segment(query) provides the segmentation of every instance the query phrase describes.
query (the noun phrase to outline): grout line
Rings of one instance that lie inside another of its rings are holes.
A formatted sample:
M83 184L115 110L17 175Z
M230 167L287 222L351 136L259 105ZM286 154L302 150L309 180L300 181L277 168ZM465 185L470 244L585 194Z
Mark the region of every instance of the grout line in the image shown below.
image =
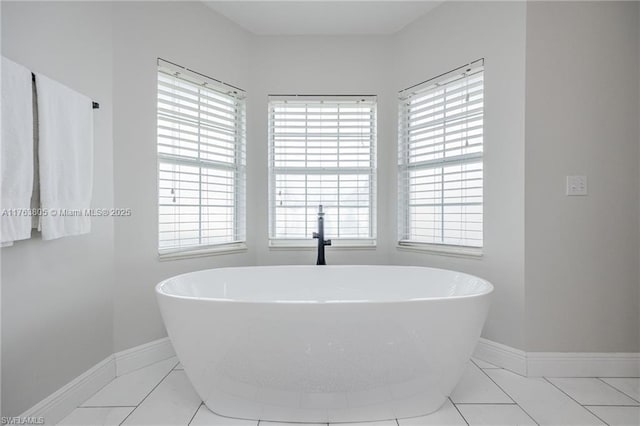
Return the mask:
M464 416L457 406L451 399L449 396L448 399L454 407L461 417L467 426L469 426L469 423Z
M613 377L595 376L581 376L577 377L557 376L545 376L552 379L639 379L639 377L632 377L634 376L627 377L617 376Z
M514 402L510 403L503 403L505 402L500 403L500 402L495 403L491 403L483 402L485 403L479 402L481 403L471 402L459 402L454 404L459 405L506 405L504 406L518 405L518 404Z
M594 413L583 405L570 395L552 382L546 377L543 377L543 379L557 389L568 397L575 402L584 409L606 425L608 425L608 423Z
M504 394L508 396L511 401L515 404L517 404L517 403L509 393L508 393L499 385L482 369L480 367L479 370L495 384Z
M76 408L135 408L138 406L134 405L95 405L93 406L80 406Z
M115 377L93 394L80 405L75 408L137 408L137 405L103 405L89 406L81 405L85 402L90 399L109 385L117 379L123 376L115 376ZM132 373L155 364L168 360L168 359L163 360L150 364L145 367L141 367L137 369L131 371L125 374ZM174 371L176 366L180 364L180 361L178 360L175 365L170 371Z
M603 383L615 390L632 399L632 400L637 402L640 403L640 401L637 399L627 394L623 391L619 389L611 384L607 382L601 378L598 377L597 379L601 381Z
M202 406L203 406L204 402L202 400L200 404L197 408L187 424L187 426L190 426L191 424L191 423L199 411Z
M602 376L600 377L595 377L593 378L598 378L605 379L603 378L612 379L640 379L640 377L636 376L616 376L612 377L608 376Z
M490 376L482 369L480 369L492 382L510 398L536 425L540 425L539 424L535 418L526 410L521 405L517 403L513 397L504 389ZM529 378L525 376L526 379L530 379ZM500 369L503 370L505 369ZM516 374L518 373L513 373Z
M637 405L625 405L619 404L615 405L599 404L585 404L582 406L587 407L628 407L639 408L639 406Z
M119 424L119 426L121 426L144 402L153 392L173 371L174 370L170 370L167 374L165 374L162 378L140 402Z
M605 425L609 425L610 424L606 422L599 417L592 411L586 406L583 406L586 410L598 419L602 421Z
M470 361L475 365L482 370L487 369L502 369L502 367L495 366L489 367L481 367L477 364L473 358L470 358Z

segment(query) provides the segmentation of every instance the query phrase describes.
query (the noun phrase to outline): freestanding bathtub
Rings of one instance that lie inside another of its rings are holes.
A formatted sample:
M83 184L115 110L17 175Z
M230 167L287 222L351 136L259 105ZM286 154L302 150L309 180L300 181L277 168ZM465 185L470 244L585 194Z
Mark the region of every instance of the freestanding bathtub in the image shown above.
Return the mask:
M477 342L487 314L492 285L485 280L458 272L422 267L383 266L276 266L211 269L173 277L158 284L156 290L163 318L170 338L187 375L200 397L213 412L227 417L294 422L341 422L381 420L425 415L438 409L456 385Z

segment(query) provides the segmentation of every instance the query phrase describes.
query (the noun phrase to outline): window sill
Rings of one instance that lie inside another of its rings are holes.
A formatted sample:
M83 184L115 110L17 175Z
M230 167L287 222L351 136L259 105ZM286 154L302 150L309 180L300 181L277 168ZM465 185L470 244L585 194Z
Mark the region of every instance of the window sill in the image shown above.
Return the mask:
M468 247L444 245L405 242L398 242L397 249L401 251L407 251L420 252L430 254L449 256L467 258L479 259L483 257L483 249L479 247Z
M247 251L247 245L244 242L224 244L219 245L196 248L159 251L159 261L167 261L192 258L239 253Z
M297 250L312 251L317 249L317 240L269 240L269 249L277 251L282 250ZM330 250L374 250L377 248L376 244L376 240L333 240L331 246L325 246Z

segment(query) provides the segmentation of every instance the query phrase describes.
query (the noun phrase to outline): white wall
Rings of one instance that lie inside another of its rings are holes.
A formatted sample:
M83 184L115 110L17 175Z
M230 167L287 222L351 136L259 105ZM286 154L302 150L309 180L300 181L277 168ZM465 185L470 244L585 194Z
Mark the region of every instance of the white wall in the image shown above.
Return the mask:
M518 348L524 348L524 129L525 29L526 5L522 2L447 2L413 23L398 34L395 41L395 57L389 61L395 64L393 88L397 91L478 59L485 58L485 75L484 180L485 191L484 208L484 246L482 259L472 259L403 251L393 248L391 257L392 263L431 266L464 271L490 280L495 286L493 302L483 333L486 338ZM389 198L394 201L395 193Z
M374 249L326 249L329 263L384 263L418 264L460 269L488 278L497 285L496 299L484 336L517 347L523 347L523 263L524 35L525 6L521 4L445 4L394 37L258 37L247 34L218 15L196 4L150 3L127 3L116 5L114 53L116 206L133 208L134 217L116 222L116 282L115 323L116 347L118 351L165 335L152 289L163 278L186 271L212 267L252 264L314 263L314 250L269 249L267 215L250 212L267 212L267 98L268 94L297 93L325 94L346 93L378 95L378 247ZM248 253L159 263L156 256L155 93L155 59L160 56L248 89ZM495 88L495 98L487 97L487 115L508 118L486 128L493 143L487 147L487 187L496 188L487 194L487 239L484 259L473 260L400 252L395 249L396 135L396 90L480 57L487 58L487 88ZM193 48L187 43L194 38L227 41L223 62L213 56L220 43L206 43L208 55L202 55L202 47ZM440 35L453 25L464 29L444 47ZM411 72L404 72L398 63L412 63Z
M378 99L378 130L377 145L378 162L377 221L378 235L376 248L354 249L326 247L327 264L388 264L388 255L395 228L391 221L389 205L393 205L391 194L394 185L395 143L395 106L389 84L391 41L389 37L351 37L285 36L281 37L256 37L252 43L251 66L251 83L248 105L249 126L248 131L248 208L249 214L248 233L251 237L249 244L256 253L258 265L281 264L314 264L316 260L316 249L273 249L268 247L268 138L268 94L343 94L376 95Z
M249 83L249 34L199 2L116 2L114 8L114 160L116 195L115 202L118 207L132 208L134 216L118 220L115 225L116 293L114 311L116 352L166 336L154 293L154 286L163 279L183 272L216 267L253 264L256 260L254 250L244 253L160 262L157 255L156 89L158 56L245 89Z
M315 262L314 250L272 250L267 247L267 95L282 93L349 93L378 95L378 248L351 250L327 249L329 263L413 264L457 269L485 277L497 286L484 337L521 349L557 351L638 351L640 166L637 90L639 65L638 5L633 3L550 5L534 2L446 2L399 33L388 37L259 37L251 35L198 2L2 3L2 46L3 54L97 99L102 105L96 116L95 206L132 208L131 218L95 219L92 234L49 242L36 239L2 250L2 414L17 415L111 353L166 336L152 289L159 280L183 272L221 266ZM159 56L248 90L248 252L162 262L157 257L156 132L156 61ZM485 249L481 260L396 250L396 91L481 57L486 59L485 187ZM589 175L591 194L581 199L563 197L565 174L582 173ZM598 95L582 98L585 89L593 90Z
M109 218L93 218L91 234L43 242L39 236L2 249L2 415L17 415L111 354L113 350L112 308L113 304L113 220ZM113 206L112 76L111 9L110 3L15 3L2 1L2 54L36 71L47 75L99 101L102 107L95 111L95 149L93 207L106 208Z
M560 3L530 2L527 10L526 153L526 317L527 351L639 352L638 255L639 233L638 124L639 110L638 81L640 73L638 66L638 2L608 2ZM588 175L588 197L565 197L565 175Z

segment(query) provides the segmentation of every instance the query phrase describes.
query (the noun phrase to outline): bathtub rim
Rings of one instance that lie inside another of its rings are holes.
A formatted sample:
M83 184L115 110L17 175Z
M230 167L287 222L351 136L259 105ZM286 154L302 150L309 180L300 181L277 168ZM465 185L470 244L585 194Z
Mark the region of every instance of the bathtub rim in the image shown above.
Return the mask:
M347 265L330 265L331 268L350 267L386 267L409 268L435 270L464 275L479 280L488 287L486 291L466 295L448 296L420 297L401 299L377 300L360 299L348 300L327 300L323 301L317 300L249 300L215 297L203 297L179 295L163 291L163 286L172 280L192 274L200 272L222 269L226 270L233 269L272 268L311 268L315 267L324 268L328 266L308 265L272 265L250 266L233 266L217 268L210 268L187 272L164 279L154 286L154 290L157 296L165 296L171 298L186 300L241 304L270 305L334 305L367 304L375 305L435 301L470 299L491 295L496 289L490 281L468 273L442 268L408 265L383 265L349 264Z

